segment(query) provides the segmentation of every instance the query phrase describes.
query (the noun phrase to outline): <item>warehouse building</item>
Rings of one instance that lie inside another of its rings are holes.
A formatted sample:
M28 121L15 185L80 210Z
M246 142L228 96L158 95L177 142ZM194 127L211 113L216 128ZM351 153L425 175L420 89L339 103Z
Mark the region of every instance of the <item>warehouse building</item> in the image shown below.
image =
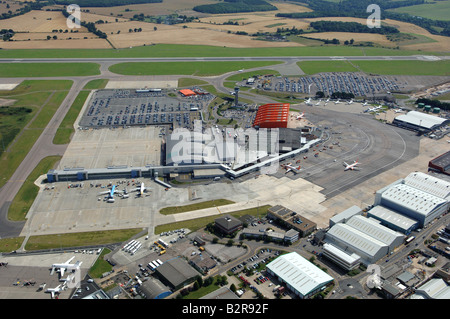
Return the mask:
M329 221L329 227L331 227L336 224L339 223L344 223L352 217L356 215L361 215L363 210L359 207L355 205L332 217Z
M196 277L200 275L195 269L190 266L186 260L180 257L176 257L165 262L161 265L155 269L155 274L160 281L165 285L170 286L173 290L177 290L195 281Z
M450 183L443 180L427 174L419 172L410 173L406 178L395 182L387 186L376 192L374 206L380 205L410 218L418 221L418 226L423 227L443 213L447 212L450 206Z
M414 294L409 299L450 299L450 286L442 279L438 279L436 278L431 280L417 288Z
M290 104L286 103L271 103L260 106L258 109L255 119L253 123L253 127L264 128L287 128L289 117L289 112Z
M349 219L346 223L338 223L332 226L325 235L325 243L334 246L339 250L333 249L328 246L326 256L346 269L353 269L359 261L366 265L368 265L377 261L394 250L394 249L402 244L405 236L384 226L377 220L359 215L355 215ZM344 251L348 256L343 255ZM358 261L358 255L361 259Z
M148 280L144 281L139 287L139 288L143 293L146 297L148 299L163 299L170 295L172 293L168 287L163 284L162 283L162 282L157 279L153 277L148 277Z
M447 152L429 161L428 168L429 171L433 171L447 175L450 175L450 151Z
M417 229L418 225L417 221L388 208L379 205L374 207L367 212L367 216L375 219L380 221L382 225L394 230L402 233L406 235L410 234L413 230Z
M411 111L406 114L399 115L394 119L393 124L403 128L409 129L420 132L426 133L437 129L450 123L450 120L436 116L416 111Z
M335 279L295 252L282 255L268 264L266 268L269 274L275 277L297 296L302 299L309 298L311 297L325 288Z

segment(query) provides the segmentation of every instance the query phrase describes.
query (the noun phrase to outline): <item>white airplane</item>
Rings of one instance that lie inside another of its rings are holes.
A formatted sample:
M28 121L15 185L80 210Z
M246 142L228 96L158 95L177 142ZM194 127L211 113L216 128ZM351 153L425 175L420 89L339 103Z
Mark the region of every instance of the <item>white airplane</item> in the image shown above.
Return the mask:
M290 163L282 165L283 168L286 169L286 174L290 172L291 171L292 171L296 174L301 170L301 166L299 165L298 167L292 166L292 163Z
M367 106L368 104L367 100L362 106Z
M312 105L311 98L307 98L309 99L305 100L305 104L310 105Z
M321 99L319 99L319 101L314 105L319 106L321 102Z
M66 270L70 270L77 269L81 266L82 262L77 261L75 264L70 264L70 263L75 257L74 255L73 257L66 261L65 263L61 263L53 264L51 274L52 276L55 270L59 270L61 275L61 277L63 277Z
M296 119L299 120L304 118L304 111L303 113L297 116Z
M330 98L329 98L325 101L324 105L326 106L330 100Z
M123 192L117 189L116 190L116 185L113 185L111 189L111 190L99 193L98 195L103 195L108 194L107 198L107 202L112 203L115 201L114 197L115 193L121 193Z
M335 104L340 104L341 103L339 98L338 100L337 98L337 101L335 101Z
M352 99L348 102L347 103L348 105L353 104L353 99Z
M381 105L376 107L370 108L366 111L368 112L375 112L383 107Z
M140 196L143 196L145 192L148 192L146 191L152 189L148 187L145 187L143 181L140 185L140 187L132 189L131 191L138 191Z
M51 294L52 299L55 298L56 294L58 294L62 291L64 290L65 286L66 285L62 284L59 285L55 288L49 288L45 291L48 293L52 293Z
M395 109L394 112L397 113L401 113L405 111L401 109L400 109Z
M343 163L345 167L344 170L344 171L351 170L357 170L357 165L359 165L359 162L358 161L354 161L352 164L348 164L345 162Z

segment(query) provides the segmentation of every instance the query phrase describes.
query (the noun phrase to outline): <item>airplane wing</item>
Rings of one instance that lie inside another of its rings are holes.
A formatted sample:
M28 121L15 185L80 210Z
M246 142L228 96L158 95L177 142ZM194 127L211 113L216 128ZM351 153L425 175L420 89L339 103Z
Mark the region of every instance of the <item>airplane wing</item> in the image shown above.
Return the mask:
M63 264L68 264L76 257L74 256L72 257Z

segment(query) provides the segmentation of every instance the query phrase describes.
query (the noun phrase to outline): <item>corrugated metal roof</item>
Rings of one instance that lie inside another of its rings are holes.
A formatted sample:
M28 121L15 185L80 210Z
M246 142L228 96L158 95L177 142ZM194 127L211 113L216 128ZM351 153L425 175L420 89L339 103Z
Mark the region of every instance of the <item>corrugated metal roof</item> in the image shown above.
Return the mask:
M316 289L324 285L333 280L333 277L332 277L301 256L297 252L292 252L279 257L267 265L270 270L276 274L283 280L303 295L307 295Z
M339 223L335 225L328 231L327 235L333 236L337 239L363 252L367 255L373 257L383 248L388 246L380 241L352 227L348 225Z
M421 190L405 184L399 184L395 185L387 190L382 194L382 199L385 199L395 203L408 209L413 210L425 216L438 206L444 204L446 200Z
M327 251L334 255L338 257L342 260L349 264L352 264L358 261L361 257L355 253L350 254L329 243L325 243L323 246L324 251Z
M364 233L369 235L374 238L390 246L394 241L400 237L404 236L382 225L378 222L368 218L358 215L353 217L345 223Z
M408 230L412 228L418 222L410 218L380 205L378 205L369 210L368 214L372 215L376 218L378 218L396 226L401 229Z
M404 122L419 126L430 129L432 129L436 126L442 125L447 120L443 118L441 118L437 116L427 114L415 111L411 111L406 114L403 114L396 117L395 120Z
M408 175L405 179L405 184L421 190L425 192L429 193L443 199L450 198L450 183L441 179L435 177L421 172L415 172Z

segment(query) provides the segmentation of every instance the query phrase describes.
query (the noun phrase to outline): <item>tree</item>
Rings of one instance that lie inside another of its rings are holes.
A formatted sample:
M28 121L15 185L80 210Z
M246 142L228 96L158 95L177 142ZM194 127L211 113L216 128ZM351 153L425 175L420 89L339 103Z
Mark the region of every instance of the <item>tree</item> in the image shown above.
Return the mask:
M231 284L230 289L232 292L236 292L237 289L236 288L235 284Z

